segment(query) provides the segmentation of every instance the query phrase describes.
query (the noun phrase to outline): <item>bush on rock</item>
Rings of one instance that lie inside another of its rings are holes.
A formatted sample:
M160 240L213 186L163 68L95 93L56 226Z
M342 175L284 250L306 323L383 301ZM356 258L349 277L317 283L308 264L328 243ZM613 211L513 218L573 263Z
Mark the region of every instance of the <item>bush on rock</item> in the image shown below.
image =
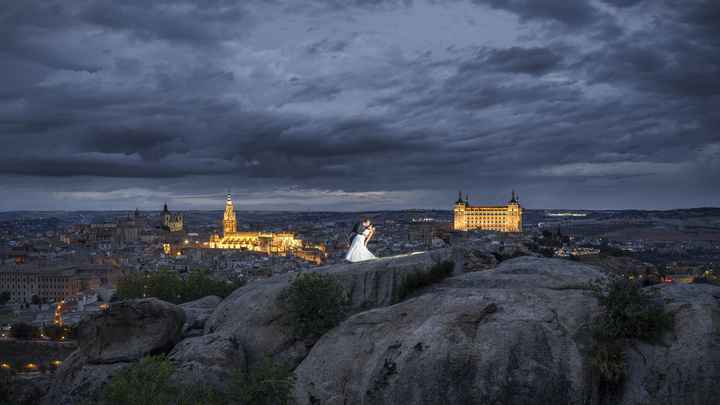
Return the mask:
M345 318L349 302L347 293L339 283L329 276L317 273L302 273L279 296L281 306L287 311L290 329L297 338L317 338L340 323Z

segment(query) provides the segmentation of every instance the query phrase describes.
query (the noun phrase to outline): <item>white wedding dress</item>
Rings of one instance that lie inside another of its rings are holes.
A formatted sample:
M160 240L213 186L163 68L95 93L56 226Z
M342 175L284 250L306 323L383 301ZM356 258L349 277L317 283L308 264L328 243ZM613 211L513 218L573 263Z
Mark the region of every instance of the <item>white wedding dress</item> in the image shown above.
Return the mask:
M366 229L362 234L357 234L353 239L349 250L346 255L345 259L351 262L356 262L374 259L376 259L376 256L368 250L365 244L365 239L371 230Z

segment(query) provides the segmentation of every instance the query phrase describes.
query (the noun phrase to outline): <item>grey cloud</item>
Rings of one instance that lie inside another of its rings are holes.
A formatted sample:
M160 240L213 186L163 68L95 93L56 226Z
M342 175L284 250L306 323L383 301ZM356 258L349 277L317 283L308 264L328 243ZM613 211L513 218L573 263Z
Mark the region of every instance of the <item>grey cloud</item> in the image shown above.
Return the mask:
M668 204L693 204L720 197L707 187L720 173L717 136L720 83L720 35L714 22L720 9L713 1L676 2L607 1L623 18L619 20L587 1L475 1L472 30L483 28L485 13L519 16L501 22L513 37L497 44L479 35L462 46L442 36L443 25L434 26L406 11L429 3L400 1L234 2L219 0L208 2L151 2L136 1L87 3L67 0L62 2L29 1L0 13L0 128L0 189L16 202L3 202L4 209L46 190L110 192L138 188L185 196L216 192L229 186L269 193L276 189L404 192L411 200L398 202L396 208L444 201L442 194L462 186L477 194L502 195L515 185L531 204L643 204L641 190ZM449 0L441 4L448 12L464 4ZM623 19L634 22L632 31L616 25ZM683 198L671 192L682 178ZM468 19L445 20L438 13L432 19L458 24ZM628 198L618 203L605 195ZM403 17L403 26L387 23ZM77 39L93 39L78 46Z
M560 66L562 60L562 56L550 49L537 47L531 48L512 47L505 49L489 49L484 52L475 61L463 63L460 67L460 71L470 71L474 70L487 71L495 71L513 73L524 73L534 75L541 75L547 73Z
M516 14L521 18L527 20L547 20L559 22L567 26L574 27L592 24L596 22L600 12L588 1L584 0L573 1L559 0L473 0L479 4L485 4L491 7L508 11Z
M100 1L94 3L80 13L83 21L113 30L121 30L129 32L140 40L155 39L213 45L222 40L236 37L250 24L250 20L239 2L210 1L206 2L184 1L179 2L167 1L155 1L151 2L135 1L118 2L114 1Z
M644 0L602 0L603 2L613 6L621 8L630 7L634 6L640 3L646 1Z

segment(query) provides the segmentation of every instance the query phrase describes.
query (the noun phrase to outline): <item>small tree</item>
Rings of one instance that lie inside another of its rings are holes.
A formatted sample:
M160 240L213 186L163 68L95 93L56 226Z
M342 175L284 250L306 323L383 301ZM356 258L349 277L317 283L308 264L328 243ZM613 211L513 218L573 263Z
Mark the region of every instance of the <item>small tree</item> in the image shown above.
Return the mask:
M344 319L349 301L347 294L342 286L330 276L309 272L311 273L301 273L280 296L280 303L288 313L290 326L295 336L302 338L315 338L320 336L337 325Z
M11 336L17 339L26 340L31 339L35 334L35 328L31 325L27 323L19 322L12 325L11 330Z
M612 385L617 385L621 383L625 375L625 358L623 341L627 339L637 339L650 343L656 343L665 331L672 330L673 320L672 314L665 311L663 304L656 296L657 291L643 288L639 284L621 276L613 276L605 281L594 282L589 287L597 299L602 309L601 313L595 320L593 331L593 347L590 360L591 364L603 381Z
M224 298L234 291L238 286L237 284L213 279L207 270L203 270L197 269L190 272L183 283L181 294L182 302L187 302L202 298L207 296L214 295Z
M642 288L638 283L621 276L612 276L605 282L596 282L590 286L602 309L602 313L596 320L594 334L606 340L613 340L625 338L638 339L651 343L656 342L665 331L672 329L673 315L665 311L662 302L657 299L657 290Z
M260 365L246 373L238 370L233 374L233 378L230 389L230 398L237 400L237 403L245 405L287 405L291 398L295 380L293 375L290 369L282 365L275 364L269 359L265 359Z
M130 273L122 276L118 281L116 295L120 300L140 298L144 297L145 291L145 276L141 273Z
M66 335L65 330L65 328L60 326L54 325L48 325L43 327L44 334L50 339L53 340L61 340L62 337Z
M113 378L108 385L104 387L101 397L102 404L113 405L164 405L178 403L179 390L170 383L170 377L175 369L174 365L163 356L152 356L144 358L139 362L127 368Z
M206 270L192 270L185 279L176 272L166 269L162 269L157 272L147 274L137 273L131 273L124 276L118 283L117 296L121 300L148 297L152 297L177 304L191 301L211 295L216 295L223 298L227 296L240 286L237 284L213 279Z
M177 272L163 269L149 276L146 281L147 288L146 295L150 297L154 297L162 300L174 303L180 303L183 284L181 277Z

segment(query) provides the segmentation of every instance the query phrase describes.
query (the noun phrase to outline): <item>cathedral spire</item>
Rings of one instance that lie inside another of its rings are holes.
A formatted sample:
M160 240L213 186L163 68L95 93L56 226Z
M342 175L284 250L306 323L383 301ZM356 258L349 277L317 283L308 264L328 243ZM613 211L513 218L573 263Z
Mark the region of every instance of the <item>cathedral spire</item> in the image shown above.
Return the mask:
M229 190L228 190L224 215L223 222L223 226L224 236L228 236L235 233L237 229L237 221L232 199Z

